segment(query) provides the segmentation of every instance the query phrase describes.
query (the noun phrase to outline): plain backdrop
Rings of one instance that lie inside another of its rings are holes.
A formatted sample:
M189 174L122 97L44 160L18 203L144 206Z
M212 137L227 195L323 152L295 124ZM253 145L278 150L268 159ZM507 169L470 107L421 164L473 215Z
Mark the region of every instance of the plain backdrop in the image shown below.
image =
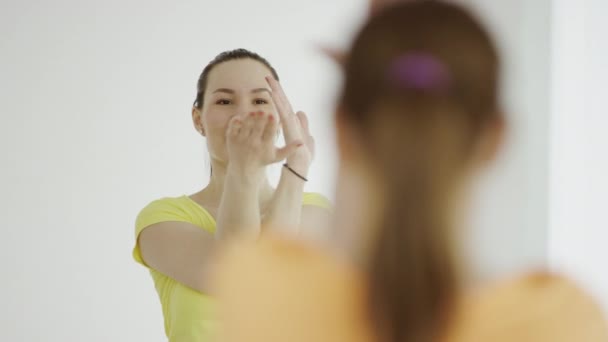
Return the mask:
M192 127L190 113L197 78L205 64L221 51L242 47L261 53L273 64L294 107L308 112L318 151L307 189L333 197L336 161L332 116L336 92L341 81L338 67L316 49L321 43L345 48L367 10L364 0L254 1L85 1L0 1L0 124L2 234L0 240L0 302L0 341L165 341L159 302L148 273L131 259L134 219L140 209L155 198L195 193L207 183L209 165L203 141ZM483 275L499 275L529 267L549 266L572 273L608 305L608 278L604 272L606 225L606 136L603 132L607 124L602 89L606 76L605 16L608 12L605 1L483 0L469 2L495 34L504 58L504 106L510 120L508 143L496 164L480 181L465 242L472 261ZM276 182L277 167L268 172Z
M590 0L582 1L558 0L553 10L554 22L553 34L551 116L550 157L549 228L549 260L553 268L566 272L579 280L601 300L604 308L608 308L608 274L606 267L608 256L608 133L608 104L606 97L608 74L608 23L605 18L608 13L608 0Z

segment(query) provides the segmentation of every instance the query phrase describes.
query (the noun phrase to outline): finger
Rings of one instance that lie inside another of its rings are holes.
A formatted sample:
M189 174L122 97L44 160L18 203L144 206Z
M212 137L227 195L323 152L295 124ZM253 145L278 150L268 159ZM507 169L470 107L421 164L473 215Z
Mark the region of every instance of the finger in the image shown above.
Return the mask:
M298 139L301 137L299 126L297 119L289 102L279 82L269 75L266 79L272 91L272 97L279 114L280 120L280 125L282 126L285 137L288 142Z
M275 162L277 162L281 161L285 159L292 154L299 148L304 144L300 141L296 141L289 144L284 147L280 148L277 149Z
M288 111L288 114L292 114L293 110L287 96L286 95L280 83L276 80L274 80L274 82L278 91L278 96L285 107Z
M281 90L277 80L272 76L266 76L265 78L267 82L271 89L271 96L276 105L280 106L282 109L283 103L284 105L282 98L280 95Z
M242 125L243 123L240 116L235 116L230 120L228 128L227 136L231 138L236 138L240 133L241 128L242 130Z
M256 113L252 112L250 112L243 121L243 126L241 130L240 137L243 139L248 139L251 135L254 127L255 121L255 117Z
M296 117L298 118L300 125L302 128L302 134L305 136L310 135L309 132L309 124L308 119L305 113L301 111L300 111L296 113Z
M266 124L262 138L264 142L268 142L269 141L273 142L275 138L279 137L277 136L278 131L278 125L277 121L274 117L273 115L269 115L266 120Z
M308 136L308 138L309 140L307 145L309 149L312 159L314 159L315 153L315 142L314 137L310 136Z
M250 138L255 139L261 139L265 131L265 127L267 122L267 116L264 112L260 111L255 113L255 117L253 119L254 123L253 124L252 130Z
M276 105L282 120L285 116L293 114L293 111L291 105L288 100L279 82L271 76L267 76L266 79L272 91L271 97Z

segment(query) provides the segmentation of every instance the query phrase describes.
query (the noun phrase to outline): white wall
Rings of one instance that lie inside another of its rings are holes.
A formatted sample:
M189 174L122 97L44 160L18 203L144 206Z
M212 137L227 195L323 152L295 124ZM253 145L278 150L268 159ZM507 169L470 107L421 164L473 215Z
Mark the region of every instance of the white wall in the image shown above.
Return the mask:
M608 310L608 274L606 270L608 231L607 205L608 181L608 136L606 132L608 125L608 106L606 102L606 81L608 77L608 24L605 19L608 9L608 2L601 0L588 0L578 1L556 0L553 13L554 29L553 68L553 78L551 134L551 187L549 253L552 267L570 274L591 290Z
M495 37L502 56L503 72L503 107L509 122L506 145L494 166L481 181L472 214L474 233L467 243L474 262L483 276L495 276L503 273L546 264L547 238L547 197L549 97L550 18L551 0L502 0L462 0L458 2L469 4L487 25Z
M198 77L205 64L221 51L238 47L250 48L267 57L278 70L294 107L308 111L317 139L319 156L311 172L308 190L332 194L335 157L331 122L333 96L339 80L337 67L315 50L315 43L343 43L354 19L362 15L366 3L352 0L289 2L274 0L244 1L74 1L0 1L0 126L2 235L0 239L0 303L0 340L17 342L48 341L163 341L162 317L156 294L147 272L131 260L135 214L148 202L155 198L195 192L206 183L209 165L202 140L191 125L190 110Z
M322 192L332 197L335 163L331 116L332 101L340 79L337 68L314 50L315 43L326 42L344 46L367 5L361 0L286 2L277 0L204 2L191 0L174 3L154 1L87 1L59 0L54 2L5 0L0 5L0 111L3 119L0 134L3 233L0 239L0 268L3 272L0 288L0 341L163 341L162 320L156 295L147 273L131 260L133 221L139 209L154 198L195 192L206 183L208 164L203 143L191 126L189 109L195 93L195 82L203 66L220 51L237 47L251 48L265 56L277 67L294 107L308 111L317 140L319 156L314 165L308 190ZM501 159L482 185L474 217L475 235L467 242L484 273L499 273L545 262L546 251L549 42L549 1L486 0L473 2L491 24L503 49L507 73L505 102L512 121L510 141Z

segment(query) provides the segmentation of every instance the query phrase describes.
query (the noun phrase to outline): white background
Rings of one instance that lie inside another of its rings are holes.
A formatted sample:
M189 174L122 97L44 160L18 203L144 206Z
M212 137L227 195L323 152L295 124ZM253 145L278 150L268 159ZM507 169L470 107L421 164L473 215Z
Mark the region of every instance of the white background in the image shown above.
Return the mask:
M242 46L259 52L273 63L294 106L309 113L319 149L307 191L318 191L332 197L336 159L331 120L334 97L340 81L338 69L314 48L321 42L344 47L366 9L366 2L349 0L290 2L275 0L241 1L89 1L59 0L55 2L3 0L0 4L0 124L2 236L0 240L0 302L0 341L164 341L160 308L149 274L131 260L134 216L145 204L158 197L193 193L205 185L209 166L203 142L191 126L190 111L198 75L206 63L221 51ZM472 2L496 35L505 61L505 107L510 119L509 141L500 159L481 184L472 219L473 234L466 243L481 273L496 274L547 263L574 274L608 304L608 277L602 273L608 253L601 243L607 221L602 212L606 190L606 120L602 99L608 49L603 39L608 28L602 18L608 11L604 0L572 1L482 0ZM570 17L569 10L588 18Z
M608 23L605 18L608 13L608 2L604 0L591 0L581 1L559 0L554 10L555 24L554 32L553 79L551 130L550 215L549 256L553 267L571 274L582 281L602 302L608 309L608 274L606 266L608 259L608 133L608 107L606 94L608 75Z

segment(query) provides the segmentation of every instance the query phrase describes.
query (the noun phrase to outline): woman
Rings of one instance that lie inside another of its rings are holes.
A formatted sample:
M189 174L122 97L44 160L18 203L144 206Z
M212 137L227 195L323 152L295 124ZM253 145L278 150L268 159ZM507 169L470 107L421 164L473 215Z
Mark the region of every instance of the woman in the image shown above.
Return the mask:
M324 223L328 217L328 201L318 194L302 193L314 151L314 142L309 132L306 114L299 112L295 115L279 84L277 73L265 59L247 50L239 49L222 53L206 66L198 80L198 90L192 111L192 117L195 128L206 139L212 167L211 179L205 188L191 196L166 197L152 202L139 213L136 222L136 245L132 253L136 261L149 268L161 302L167 336L171 342L208 341L215 322L211 302L208 296L208 275L215 262L215 250L226 240L236 236L254 239L264 232L281 227L284 233L322 239ZM286 160L276 189L272 188L266 176L265 166ZM288 146L281 148L274 147L280 124ZM321 228L316 232L306 231L300 232L300 226Z
M499 102L499 59L493 43L484 29L469 13L458 6L438 1L411 1L388 7L372 16L355 38L344 67L344 83L336 114L336 123L340 161L334 225L338 230L343 258L337 258L316 248L275 238L264 239L256 244L236 244L227 250L216 276L219 314L222 319L220 342L244 341L258 342L291 341L380 341L384 342L425 341L541 341L608 341L604 319L593 301L568 280L541 272L522 275L477 289L472 286L459 259L460 254L456 244L463 204L472 181L499 149L503 133L504 121ZM356 260L355 268L343 260Z

